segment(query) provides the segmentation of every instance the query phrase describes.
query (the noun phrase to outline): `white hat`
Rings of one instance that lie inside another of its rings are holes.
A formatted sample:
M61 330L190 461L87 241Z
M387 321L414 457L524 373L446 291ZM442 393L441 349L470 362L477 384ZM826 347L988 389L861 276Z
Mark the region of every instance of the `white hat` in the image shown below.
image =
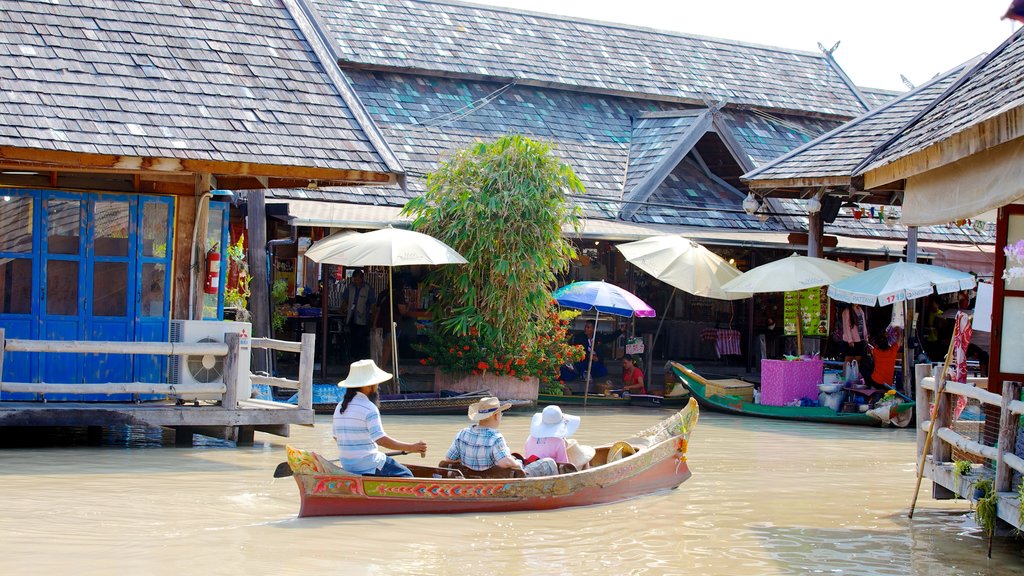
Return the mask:
M572 435L578 428L580 424L580 417L563 413L558 405L548 405L542 412L534 414L531 424L530 433L535 438L543 438L554 437L565 438Z
M574 439L571 438L566 440L566 449L569 460L578 470L582 470L596 455L596 448L586 445L581 445Z
M477 421L483 420L499 412L502 412L511 408L512 404L508 403L503 404L495 397L485 397L468 407L468 416L470 420Z
M389 380L393 374L384 371L377 367L372 358L351 363L349 373L347 378L337 383L338 386L344 388L358 388L378 384Z

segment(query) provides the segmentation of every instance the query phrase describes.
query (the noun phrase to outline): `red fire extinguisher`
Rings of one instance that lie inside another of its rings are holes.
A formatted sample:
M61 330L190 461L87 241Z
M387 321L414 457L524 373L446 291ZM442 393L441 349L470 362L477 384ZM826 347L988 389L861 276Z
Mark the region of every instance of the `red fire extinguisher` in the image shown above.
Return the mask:
M207 268L207 273L203 291L207 294L217 294L219 290L220 270L220 254L215 245L207 254L206 264Z

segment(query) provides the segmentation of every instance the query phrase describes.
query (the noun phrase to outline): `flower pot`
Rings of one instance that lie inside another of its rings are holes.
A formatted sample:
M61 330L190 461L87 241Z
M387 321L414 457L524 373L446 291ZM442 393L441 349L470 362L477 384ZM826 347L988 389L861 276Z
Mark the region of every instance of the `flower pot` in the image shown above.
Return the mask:
M487 389L491 395L503 400L516 399L536 401L538 397L539 383L537 377L530 377L526 379L505 375L484 374L480 375L453 374L435 368L434 391L449 390L460 392L473 392Z

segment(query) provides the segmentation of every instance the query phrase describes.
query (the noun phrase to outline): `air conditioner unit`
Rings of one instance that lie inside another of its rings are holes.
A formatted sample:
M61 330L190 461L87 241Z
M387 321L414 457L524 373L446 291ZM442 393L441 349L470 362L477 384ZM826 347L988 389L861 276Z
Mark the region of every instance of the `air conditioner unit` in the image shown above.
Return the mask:
M237 333L241 335L240 352L238 366L238 399L248 399L251 395L250 363L252 324L244 322L206 321L196 320L171 320L170 343L181 343L225 342L225 333ZM172 384L189 384L223 382L225 356L197 355L170 356L168 382ZM213 400L220 399L221 395L211 394L193 394L181 399L192 400Z

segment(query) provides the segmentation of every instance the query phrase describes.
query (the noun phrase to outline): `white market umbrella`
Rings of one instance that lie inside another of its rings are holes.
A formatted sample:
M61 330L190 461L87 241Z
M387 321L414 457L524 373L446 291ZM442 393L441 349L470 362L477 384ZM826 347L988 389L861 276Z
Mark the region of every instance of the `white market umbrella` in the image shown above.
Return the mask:
M836 300L870 306L897 304L902 303L904 320L908 327L912 325L907 305L907 301L937 293L942 294L971 289L976 285L976 280L971 274L939 266L901 261L871 269L852 276L829 286L828 295ZM907 345L910 339L910 330L905 330L903 346L905 374L909 376L911 354ZM904 392L909 391L908 378L904 377Z
M753 268L737 278L725 284L722 288L727 292L739 292L756 293L797 291L831 284L862 272L858 268L826 259L793 254L789 257L778 260ZM798 353L802 353L801 315L798 309L797 322L797 343Z
M389 280L392 356L395 382L398 383L398 358L394 312L393 278L392 271L394 266L414 265L466 264L467 260L445 243L428 235L409 230L390 227L365 233L342 233L329 236L313 244L304 254L317 263L350 266L386 266L389 271Z
M926 296L934 293L945 294L973 288L976 283L974 276L968 273L933 265L902 261L877 267L860 273L830 285L828 289L828 295L836 300L870 306L893 304Z
M737 268L701 244L678 235L657 235L640 240L615 246L627 261L659 280L673 286L666 308L673 298L677 289L698 296L723 300L747 299L751 294L725 292L721 286L743 274ZM652 349L656 344L665 318L663 314L652 342Z
M724 300L733 300L747 298L750 294L724 291L721 286L743 274L736 267L695 241L676 235L660 235L633 242L622 244L616 246L626 260L661 281L693 295Z

